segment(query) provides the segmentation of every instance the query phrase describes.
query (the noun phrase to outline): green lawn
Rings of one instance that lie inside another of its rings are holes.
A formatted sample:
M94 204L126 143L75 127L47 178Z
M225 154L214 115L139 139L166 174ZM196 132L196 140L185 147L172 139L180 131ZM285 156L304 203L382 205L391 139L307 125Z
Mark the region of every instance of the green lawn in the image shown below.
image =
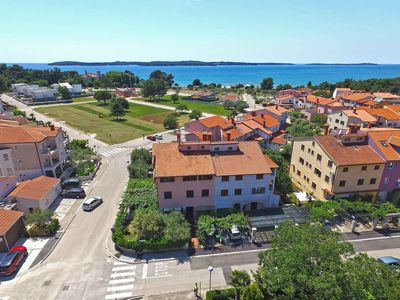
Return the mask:
M115 144L120 143L140 137L144 134L147 135L162 131L164 131L163 122L166 116L172 112L163 109L140 105L130 103L130 109L121 121L115 121L109 114L109 110L108 105L104 106L97 102L78 105L72 105L45 107L36 108L35 110L58 120L63 120L69 125L82 131L88 133L96 133L96 138L110 144ZM100 113L103 117L99 117Z
M96 100L92 97L79 97L77 98L72 98L74 104L75 103L87 102L92 101L98 101Z
M226 116L230 114L232 112L229 110L225 109L222 105L213 103L201 102L199 101L185 100L180 97L180 100L176 101L175 103L171 100L171 96L167 95L169 96L163 96L161 100L156 102L157 103L168 106L176 107L177 105L181 103L186 104L189 108L191 110L197 109L201 111L202 112L219 115ZM149 102L150 100L147 98L136 98L133 100L145 101Z

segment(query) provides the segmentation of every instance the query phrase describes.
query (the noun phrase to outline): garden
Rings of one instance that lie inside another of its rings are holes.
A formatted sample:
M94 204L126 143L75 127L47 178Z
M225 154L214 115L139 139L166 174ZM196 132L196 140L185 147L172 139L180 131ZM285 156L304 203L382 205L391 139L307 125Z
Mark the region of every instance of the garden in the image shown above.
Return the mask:
M26 217L25 222L28 226L27 229L29 236L34 237L45 237L50 236L55 234L59 228L59 221L51 210L47 209L35 209Z
M69 143L70 157L71 162L74 170L73 175L78 176L88 176L92 174L95 170L98 162L98 158L95 153L88 145L87 140L73 140Z

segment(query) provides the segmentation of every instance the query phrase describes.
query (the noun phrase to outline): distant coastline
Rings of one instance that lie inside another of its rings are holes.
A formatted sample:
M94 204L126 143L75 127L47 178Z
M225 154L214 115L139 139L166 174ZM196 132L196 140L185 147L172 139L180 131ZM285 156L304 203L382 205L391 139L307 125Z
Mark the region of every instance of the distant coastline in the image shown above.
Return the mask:
M293 63L279 63L269 62L265 63L261 62L260 63L242 62L233 62L227 61L211 62L207 62L190 60L188 61L158 61L142 62L134 61L130 62L126 61L104 62L91 62L69 61L62 61L49 63L49 65L54 66L124 66L128 65L135 66L231 66L241 66L239 65L248 66L254 66L261 65L259 66L274 65L297 65ZM378 65L374 63L314 63L304 64L307 65Z

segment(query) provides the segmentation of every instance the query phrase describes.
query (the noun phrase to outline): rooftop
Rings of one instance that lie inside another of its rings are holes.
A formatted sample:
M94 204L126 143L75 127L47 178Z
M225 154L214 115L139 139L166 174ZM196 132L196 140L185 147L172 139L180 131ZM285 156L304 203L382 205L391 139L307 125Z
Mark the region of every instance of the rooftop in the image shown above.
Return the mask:
M24 198L34 200L40 200L48 193L50 189L54 188L58 183L59 185L60 180L56 178L44 176L41 176L34 179L21 182L7 197L11 197Z
M357 102L362 102L366 101L371 100L373 99L373 95L370 93L351 93L349 94L344 94L340 95L340 98L344 100L352 101Z
M0 209L0 236L4 236L13 225L23 216L22 212L12 210Z
M2 123L0 123L0 144L26 143L35 143L43 141L47 137L54 137L58 135L60 131L60 128L56 128L55 127L53 131L50 127L39 127L41 126L33 127L27 127Z
M388 120L399 120L400 118L400 114L389 109L383 108L361 108L359 109L364 110L373 116L379 116L384 118Z
M200 119L199 122L208 128L217 127L217 126L223 129L233 126L231 122L228 120L220 116L211 116L213 117L208 117Z
M307 96L307 101L314 103L318 103L322 105L325 105L336 102L336 100L334 99L322 97L316 96L311 94Z
M385 160L383 159L374 151L367 145L360 145L356 146L352 145L344 145L337 137L330 135L326 135L322 136L315 136L314 138L317 143L323 148L328 155L337 166L356 165L379 164L385 163Z
M349 117L353 117L357 118L363 122L375 122L377 121L375 117L374 117L366 111L362 109L351 109L349 110L343 110L342 112Z
M369 131L369 138L373 140L376 145L378 149L382 154L386 160L400 160L400 151L392 146L400 147L400 130L389 130L387 131Z

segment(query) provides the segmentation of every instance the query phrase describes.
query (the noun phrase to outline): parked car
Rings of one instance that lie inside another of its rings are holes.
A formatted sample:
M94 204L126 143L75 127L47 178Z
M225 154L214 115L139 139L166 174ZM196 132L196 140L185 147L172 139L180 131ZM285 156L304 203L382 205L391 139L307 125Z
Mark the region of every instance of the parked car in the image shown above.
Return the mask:
M81 199L86 197L85 191L81 188L71 188L73 189L63 190L61 194L63 197L70 198L77 198L75 199L81 198Z
M22 246L18 246L13 248L10 251L4 255L0 256L0 276L7 276L13 274L23 262L23 260L28 253L26 247Z
M76 188L80 188L81 184L79 177L73 177L63 180L61 184L63 189L67 189Z
M152 135L148 136L147 135L147 139L152 141L156 141L157 140L156 136Z
M157 140L163 140L163 136L162 135L156 134L155 136Z
M396 269L400 269L400 259L392 256L382 256L384 257L379 257L377 260L378 262L386 264L389 268Z
M91 211L98 206L103 203L103 201L101 197L91 197L89 198L83 202L82 207L83 210L86 211Z
M237 226L235 225L234 224L231 228L228 236L230 240L234 242L239 241L242 239L242 235Z

